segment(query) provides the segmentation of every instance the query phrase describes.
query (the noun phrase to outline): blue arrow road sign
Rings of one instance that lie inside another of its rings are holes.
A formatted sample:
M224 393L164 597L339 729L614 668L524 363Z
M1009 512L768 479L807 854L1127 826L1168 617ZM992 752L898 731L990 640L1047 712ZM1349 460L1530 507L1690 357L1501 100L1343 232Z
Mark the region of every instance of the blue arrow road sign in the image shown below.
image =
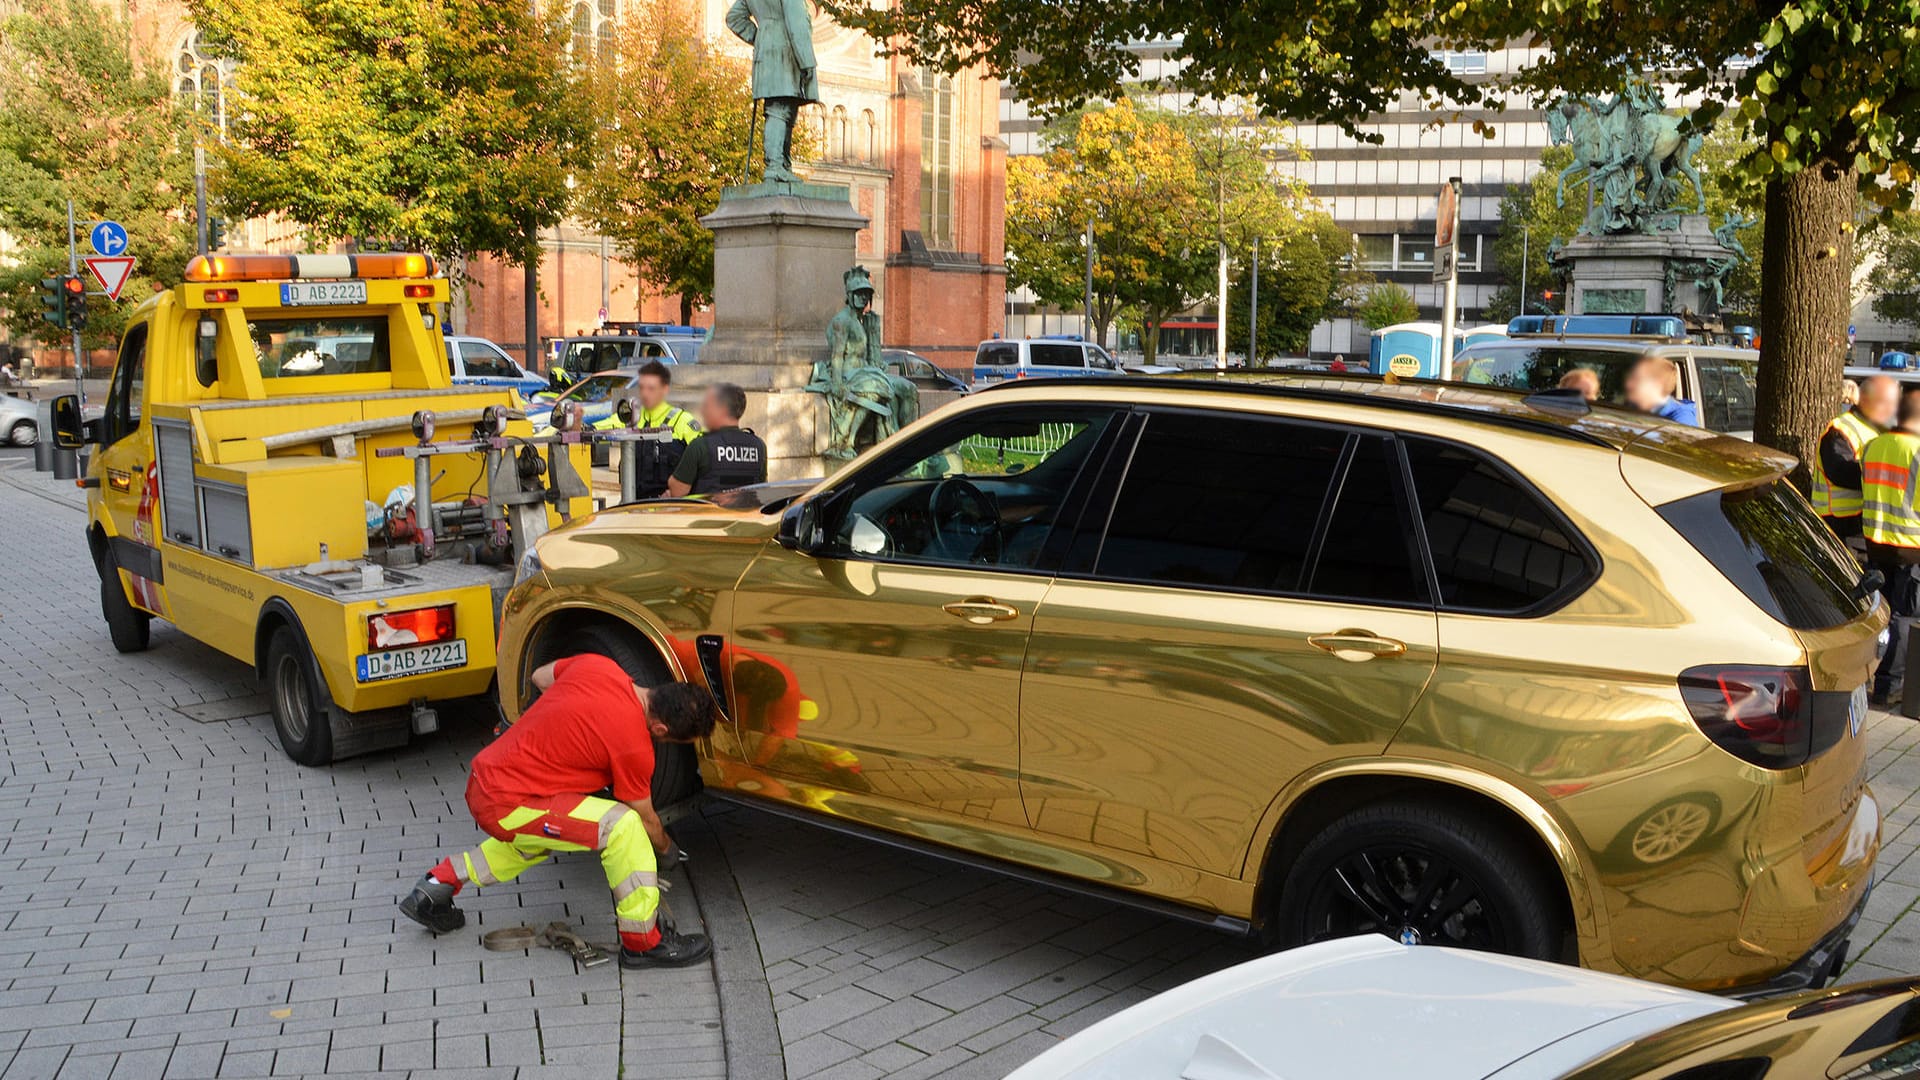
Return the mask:
M127 231L117 221L103 220L94 223L91 227L89 235L91 245L98 254L110 256L125 254L129 244Z

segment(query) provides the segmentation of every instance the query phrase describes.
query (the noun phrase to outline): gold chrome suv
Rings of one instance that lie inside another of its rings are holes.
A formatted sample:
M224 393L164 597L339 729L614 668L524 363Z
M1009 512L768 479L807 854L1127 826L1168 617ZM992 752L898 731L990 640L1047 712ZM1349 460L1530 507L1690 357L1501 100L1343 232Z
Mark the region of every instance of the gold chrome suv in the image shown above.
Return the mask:
M1864 694L1886 615L1853 561L1784 478L1791 460L1737 440L1568 399L1448 384L1257 374L1225 381L1127 378L1016 383L979 393L919 421L825 481L621 507L552 532L531 552L505 605L499 651L503 706L517 717L536 665L575 650L612 654L643 681L683 676L713 687L729 718L697 753L662 755L659 797L708 793L1291 944L1361 932L1549 958L1693 987L1735 990L1803 986L1832 974L1871 883L1881 818L1865 783Z

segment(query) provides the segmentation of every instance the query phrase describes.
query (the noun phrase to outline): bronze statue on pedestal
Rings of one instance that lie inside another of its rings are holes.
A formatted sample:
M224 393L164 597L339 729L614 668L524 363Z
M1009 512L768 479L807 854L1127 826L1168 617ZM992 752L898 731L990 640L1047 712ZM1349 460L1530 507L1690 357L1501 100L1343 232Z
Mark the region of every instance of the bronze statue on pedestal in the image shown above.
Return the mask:
M888 373L881 356L881 332L878 316L871 311L874 289L866 269L856 266L845 273L846 306L834 315L827 329L828 357L816 365L807 390L826 395L831 429L823 457L845 461L919 417L918 389L910 380Z
M764 105L765 182L798 183L800 178L791 170L792 133L801 106L818 102L820 98L810 19L806 0L734 0L725 17L727 28L753 46L751 95Z

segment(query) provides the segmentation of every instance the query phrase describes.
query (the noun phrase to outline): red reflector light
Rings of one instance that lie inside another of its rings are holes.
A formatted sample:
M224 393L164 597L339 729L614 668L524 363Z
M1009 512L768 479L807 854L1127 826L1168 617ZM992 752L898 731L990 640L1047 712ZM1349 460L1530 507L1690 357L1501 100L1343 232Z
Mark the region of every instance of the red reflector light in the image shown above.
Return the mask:
M453 640L455 624L453 604L433 607L396 612L384 612L371 615L367 618L368 648L372 651Z
M410 284L403 287L404 297L410 299L428 299L434 295L434 286L425 284Z
M208 288L203 291L203 300L207 303L230 303L237 302L239 297L237 289L227 288Z
M1695 723L1716 745L1744 761L1767 768L1786 769L1805 763L1812 754L1814 697L1807 669L1728 665L1708 665L1687 670L1679 678L1680 691Z

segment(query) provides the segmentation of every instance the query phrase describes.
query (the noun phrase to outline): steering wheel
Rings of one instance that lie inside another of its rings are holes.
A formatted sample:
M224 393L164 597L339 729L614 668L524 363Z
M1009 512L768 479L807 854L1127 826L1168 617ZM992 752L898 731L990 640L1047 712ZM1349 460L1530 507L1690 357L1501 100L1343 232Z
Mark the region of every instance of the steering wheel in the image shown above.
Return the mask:
M964 477L955 475L944 478L936 484L928 500L932 531L929 543L930 554L947 561L994 565L1001 560L1004 542L998 508L994 498Z

